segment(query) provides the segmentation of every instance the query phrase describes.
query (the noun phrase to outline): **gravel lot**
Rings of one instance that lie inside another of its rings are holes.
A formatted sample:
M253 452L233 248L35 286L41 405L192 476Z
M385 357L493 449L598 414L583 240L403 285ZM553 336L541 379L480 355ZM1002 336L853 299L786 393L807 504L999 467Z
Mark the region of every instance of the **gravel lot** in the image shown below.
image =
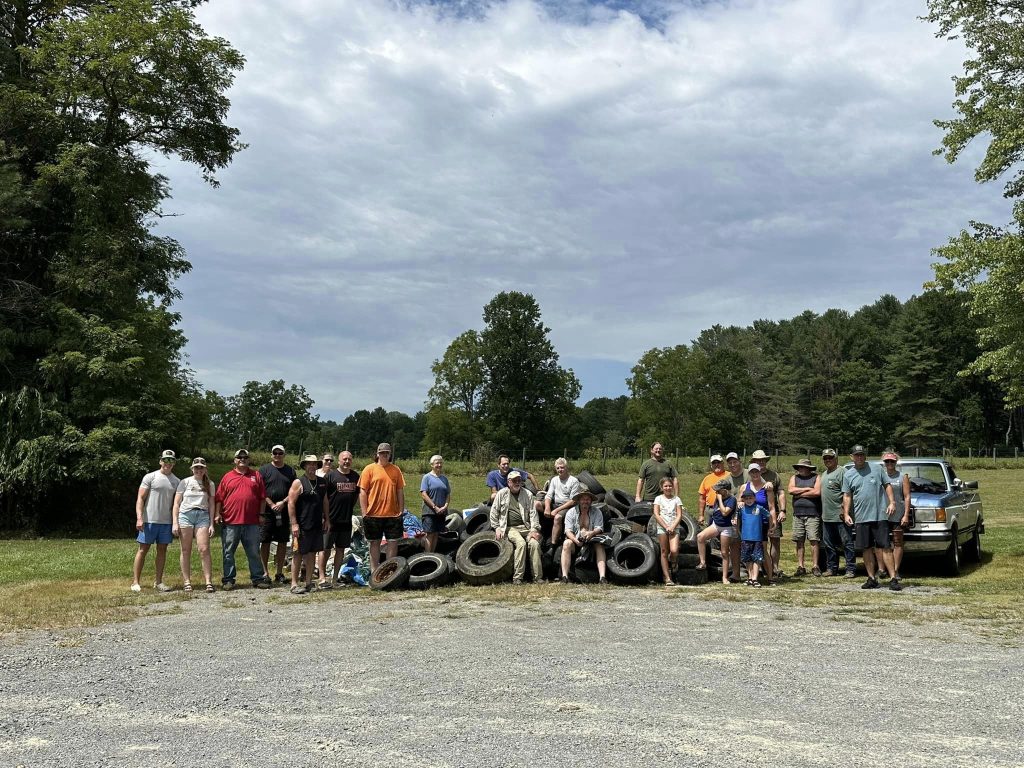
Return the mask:
M183 611L78 632L21 634L0 639L0 765L55 766L535 766L602 764L626 768L655 765L718 766L1019 766L1024 764L1024 706L1018 689L1024 676L1024 649L975 639L948 624L917 626L900 622L835 621L828 611L702 600L686 589L614 589L600 592L550 587L551 600L505 606L437 595L373 595L370 599L302 598L245 590L186 601Z

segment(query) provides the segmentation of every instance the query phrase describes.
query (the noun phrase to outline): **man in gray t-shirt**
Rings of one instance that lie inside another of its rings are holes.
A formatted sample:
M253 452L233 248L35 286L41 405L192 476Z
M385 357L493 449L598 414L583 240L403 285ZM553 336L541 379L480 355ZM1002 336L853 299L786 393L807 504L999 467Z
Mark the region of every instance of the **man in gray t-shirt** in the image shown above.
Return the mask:
M164 450L160 459L160 469L144 476L138 492L136 504L136 525L139 547L134 560L132 592L141 592L141 575L150 546L155 543L157 547L155 570L155 588L164 592L172 590L162 582L167 546L172 540L172 511L175 494L180 481L173 473L176 457L173 450Z
M892 487L884 480L884 471L880 466L867 464L865 448L856 444L851 451L852 464L844 473L842 486L843 498L843 518L847 525L855 525L856 546L861 549L868 577L862 589L874 589L879 587L876 577L876 567L884 564L889 574L894 572L893 556L889 538L888 517L895 508Z

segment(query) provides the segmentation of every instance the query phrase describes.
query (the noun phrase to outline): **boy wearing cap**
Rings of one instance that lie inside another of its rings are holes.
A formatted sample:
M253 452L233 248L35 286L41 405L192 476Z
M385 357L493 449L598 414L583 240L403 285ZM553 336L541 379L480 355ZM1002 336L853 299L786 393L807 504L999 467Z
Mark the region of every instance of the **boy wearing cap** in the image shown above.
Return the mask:
M363 514L362 521L363 531L369 545L371 573L380 565L380 546L382 537L386 538L386 559L396 557L398 541L404 534L402 517L405 507L404 490L405 484L403 472L391 461L391 446L387 443L380 443L377 448L375 462L365 467L358 481L360 508Z
M223 523L221 534L223 563L222 588L229 591L235 587L236 571L235 553L239 544L243 546L253 585L260 589L271 586L260 558L260 517L266 501L266 489L261 475L249 466L250 457L247 449L240 449L235 453L233 469L226 473L217 486L215 497L215 522Z
M746 586L760 587L759 576L760 567L764 560L763 542L767 535L772 523L768 509L756 503L756 492L748 484L741 492L742 505L739 512L739 520L741 544L741 559L747 569L749 577L746 582Z
M173 450L164 450L160 458L160 469L146 474L141 482L136 501L136 528L138 532L137 540L139 547L134 559L132 592L141 592L140 580L146 557L152 544L157 544L155 571L155 589L164 592L172 590L163 581L167 547L173 538L172 530L173 522L172 512L175 494L180 481L173 473L176 456Z
M805 542L810 541L812 549L813 575L820 576L819 555L821 532L821 484L816 468L807 458L792 465L797 474L790 478L788 491L793 501L794 518L792 535L795 545L798 564L795 575L800 576L808 573L805 564Z
M710 462L712 471L703 478L698 489L699 499L697 509L701 511L700 525L710 525L710 521L716 507L716 486L727 474L723 464L723 457L719 454L715 454L710 457Z

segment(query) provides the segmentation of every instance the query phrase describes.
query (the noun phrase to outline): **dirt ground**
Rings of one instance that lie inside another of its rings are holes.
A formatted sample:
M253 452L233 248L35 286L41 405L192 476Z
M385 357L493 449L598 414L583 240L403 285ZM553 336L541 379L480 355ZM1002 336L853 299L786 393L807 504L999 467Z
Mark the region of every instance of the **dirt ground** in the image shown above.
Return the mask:
M507 603L429 594L299 597L245 590L189 601L167 613L84 631L12 634L0 639L0 766L497 766L612 765L625 768L666 764L693 766L1019 766L1024 764L1024 706L1018 689L1024 676L1024 648L1001 641L980 640L953 625L866 620L825 610L706 600L690 590L564 588L534 603L522 603L509 586Z

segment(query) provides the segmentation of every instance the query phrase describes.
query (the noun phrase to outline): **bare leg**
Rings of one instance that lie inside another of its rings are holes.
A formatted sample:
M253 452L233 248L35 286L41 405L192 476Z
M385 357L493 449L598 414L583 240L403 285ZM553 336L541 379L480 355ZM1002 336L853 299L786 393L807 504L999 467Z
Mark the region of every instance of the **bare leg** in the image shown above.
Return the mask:
M813 564L812 569L818 567L820 560L820 541L813 541L811 544L812 548L812 552Z
M142 572L146 557L151 545L147 544L139 544L139 547L134 559L133 570L133 584L140 584Z
M722 559L722 584L729 584L730 561L732 538L731 536L720 536ZM733 575L738 579L738 571Z
M740 561L741 547L738 538L736 542L731 542L733 571L733 578L740 579L741 559ZM737 528L733 529L738 532Z
M202 570L206 584L212 584L212 567L209 530L207 527L196 529L195 535L200 555Z
M703 567L706 563L706 556L707 542L718 535L718 529L712 524L704 528L697 536L697 545L699 564Z
M308 587L312 587L314 578L313 573L316 558L315 557L315 553L309 553L302 556L303 564L305 568L306 578Z
M876 558L881 559L887 569L890 576L891 577L895 576L896 572L894 561L894 553L892 549L876 549Z
M771 574L773 578L776 573L780 572L781 542L781 537L770 537L770 544L771 560L769 564Z
M388 560L397 556L398 539L388 540L386 546L386 553Z
M337 545L334 552L333 567L333 577L334 581L339 581L341 569L343 567L344 555L344 549Z
M283 574L284 567L287 553L287 543L282 543L278 542L275 554L276 574L284 575ZM266 571L269 579L269 570Z
M316 553L317 566L319 570L320 577L319 578L321 585L329 581L326 571L326 564L328 557L328 553L326 549Z
M185 584L190 584L191 578L191 557L194 529L188 527L180 528L180 543L181 543L179 560L182 578Z
M750 580L756 582L758 581L759 573L759 566L757 562L752 562L747 564L748 574Z
M594 550L599 578L604 579L606 576L606 553L604 544L598 543L592 544Z
M668 558L669 542L667 533L658 533L660 548L660 554L661 566L663 574L663 580L666 584L671 581Z
M560 514L553 517L551 544L558 544L557 543L563 532L563 516Z
M372 574L376 570L380 563L380 538L376 538L368 542L370 561L370 569Z
M168 545L157 543L157 552L155 562L155 569L156 583L162 583L163 579Z
M438 537L438 533L428 533L425 538L426 538L425 545L425 552L432 553L436 551Z
M800 568L805 568L805 543L803 539L795 543L796 554L798 566Z
M561 573L562 577L567 579L569 575L569 571L573 556L575 552L575 546L573 542L567 538L562 545L561 564Z
M872 579L876 578L876 562L875 549L869 547L862 552L862 557L868 577Z

